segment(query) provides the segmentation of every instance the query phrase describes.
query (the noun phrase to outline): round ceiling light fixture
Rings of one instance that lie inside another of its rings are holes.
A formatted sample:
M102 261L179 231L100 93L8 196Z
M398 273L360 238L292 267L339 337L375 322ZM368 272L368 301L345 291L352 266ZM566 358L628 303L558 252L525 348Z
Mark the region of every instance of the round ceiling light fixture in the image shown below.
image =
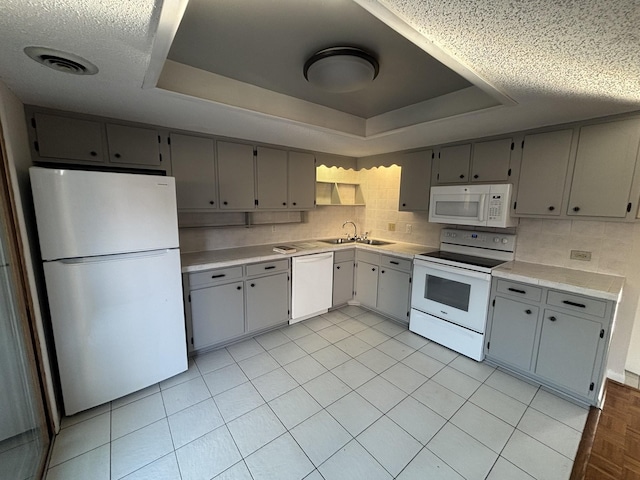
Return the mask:
M24 49L25 54L37 62L42 64L57 71L67 73L78 75L92 75L98 73L98 68L94 64L79 56L69 53L45 47L31 46Z
M323 90L334 93L346 93L360 90L368 86L377 77L379 70L379 63L373 55L361 49L353 47L331 47L317 52L307 60L304 66L304 76L309 83Z

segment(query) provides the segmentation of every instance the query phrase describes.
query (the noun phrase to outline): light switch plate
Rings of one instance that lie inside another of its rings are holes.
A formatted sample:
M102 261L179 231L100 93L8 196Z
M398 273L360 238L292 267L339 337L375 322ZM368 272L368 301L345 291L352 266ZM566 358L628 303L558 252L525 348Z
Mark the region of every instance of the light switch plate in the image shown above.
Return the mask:
M586 261L590 261L591 259L591 252L589 251L571 250L570 259L577 260Z

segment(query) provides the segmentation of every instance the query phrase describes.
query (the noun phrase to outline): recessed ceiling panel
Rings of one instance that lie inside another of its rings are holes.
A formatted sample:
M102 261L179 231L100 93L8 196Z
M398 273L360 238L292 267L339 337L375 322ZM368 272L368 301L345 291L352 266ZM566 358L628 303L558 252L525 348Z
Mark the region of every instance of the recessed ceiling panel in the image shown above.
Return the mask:
M377 19L351 0L288 0L266 1L242 0L191 0L175 37L168 58L173 61L289 96L304 100L366 119L470 87L468 81L436 60L421 49ZM317 51L333 46L354 46L373 52L380 63L380 74L370 86L361 91L346 93L330 93L322 91L308 83L303 76L303 67L306 60Z

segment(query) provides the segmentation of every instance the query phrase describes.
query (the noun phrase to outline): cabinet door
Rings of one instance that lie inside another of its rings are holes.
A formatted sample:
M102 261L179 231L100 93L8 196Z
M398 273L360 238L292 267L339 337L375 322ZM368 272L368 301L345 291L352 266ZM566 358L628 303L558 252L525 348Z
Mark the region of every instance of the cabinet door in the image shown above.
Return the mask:
M159 166L163 163L160 153L160 139L157 130L153 129L111 124L107 124L106 128L109 150L109 158L110 162L115 163L149 166Z
M511 155L513 142L511 138L475 143L473 148L471 182L504 182L508 181Z
M345 261L334 264L333 281L333 289L332 306L336 306L344 304L353 298L354 272L354 261Z
M257 197L257 209L287 209L287 151L262 147L258 147L256 159Z
M288 272L245 281L247 302L247 331L250 332L260 330L287 321L289 316L288 297L289 284L288 279Z
M429 203L433 150L425 150L427 151L409 153L402 156L402 160L399 203L399 211L428 211L429 207Z
M590 386L599 345L602 323L550 310L545 310L535 373L583 396L593 395Z
M495 300L488 349L488 355L506 363L527 371L531 369L539 309L537 306L530 305L498 296Z
M410 309L409 305L410 283L410 274L383 267L380 267L380 272L378 282L378 288L377 309L397 319L407 323L409 319L408 314Z
M217 157L220 209L249 211L255 209L254 182L254 166L253 147L249 145L226 142L217 142Z
M360 261L357 262L356 283L356 299L362 304L369 307L376 308L377 299L378 275L379 266Z
M530 135L525 135L515 213L531 215L560 215L565 182L573 134L573 130L561 130L557 131Z
M460 145L442 148L438 154L436 184L462 183L468 183L470 160L471 144Z
M615 218L622 218L626 216L640 138L640 120L632 119L582 127L579 136L577 153L567 215L610 217Z
M244 334L244 306L243 281L191 291L191 312L194 350L213 345Z
M315 208L315 201L316 175L315 158L312 154L296 152L289 152L288 171L288 176L289 208L293 210L306 210Z
M106 157L103 145L103 125L98 122L84 120L40 113L34 114L37 136L37 145L36 149L41 157L45 158L77 160L100 163L104 162Z
M171 133L170 137L172 165L172 171L176 181L177 209L213 210L217 208L215 167L214 156L214 140L210 138L191 136Z

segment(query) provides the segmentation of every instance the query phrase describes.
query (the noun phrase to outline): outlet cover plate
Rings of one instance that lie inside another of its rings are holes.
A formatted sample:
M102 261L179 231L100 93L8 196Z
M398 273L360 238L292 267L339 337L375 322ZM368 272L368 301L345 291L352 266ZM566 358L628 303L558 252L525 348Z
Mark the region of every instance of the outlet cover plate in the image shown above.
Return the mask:
M584 261L590 261L591 259L591 252L589 251L571 250L570 259Z

